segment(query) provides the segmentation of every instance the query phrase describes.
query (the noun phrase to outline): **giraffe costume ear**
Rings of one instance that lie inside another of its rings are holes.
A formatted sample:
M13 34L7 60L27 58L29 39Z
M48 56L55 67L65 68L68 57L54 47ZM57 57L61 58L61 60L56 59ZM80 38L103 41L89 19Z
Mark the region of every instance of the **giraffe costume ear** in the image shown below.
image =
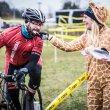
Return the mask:
M102 6L97 7L95 4L96 3L91 2L90 4L89 2L89 8L90 6L96 18L99 22L99 23L104 24L105 24L105 23L109 17L110 16L110 12L109 11L106 7Z

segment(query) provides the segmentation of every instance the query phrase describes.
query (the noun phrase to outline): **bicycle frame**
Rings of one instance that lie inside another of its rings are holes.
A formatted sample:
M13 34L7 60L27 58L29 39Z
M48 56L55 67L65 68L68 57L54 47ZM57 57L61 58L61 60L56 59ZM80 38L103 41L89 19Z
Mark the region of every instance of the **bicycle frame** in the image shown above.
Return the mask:
M45 110L53 110L62 102L72 93L75 89L79 86L88 78L88 74L87 73L83 73L82 75L69 86L59 95L47 106Z
M5 109L8 110L12 110L10 109L16 110L16 108L15 108L13 103L9 95L8 94L8 89L7 91L8 87L16 86L14 87L16 87L22 90L21 104L22 110L23 110L23 106L22 108L23 104L23 97L27 89L26 85L25 84L25 77L23 77L21 82L19 84L21 85L18 87L18 83L16 80L14 84L12 84L8 83L10 78L12 79L14 76L12 75L6 75L2 73L0 73L0 79L1 77L0 86L0 90L3 101L4 100L6 107ZM2 84L4 85L1 85Z
M3 105L5 104L4 108L7 110L11 110L12 107L13 109L14 110L15 109L16 110L12 101L11 102L11 98L9 96L7 91L8 83L5 79L3 79L0 81L0 90L2 98L5 103ZM1 86L2 83L4 85ZM10 102L10 103L9 104L9 102ZM1 106L0 105L0 107L1 107ZM1 109L0 108L0 110L1 110Z
M8 109L10 107L10 108L14 108L14 105L13 102L11 101L11 98L9 98L7 99L8 93L7 92L5 92L5 89L7 91L8 88L8 85L7 84L9 83L5 80L5 78L8 79L8 77L13 77L13 75L4 75L4 76L2 76L2 73L0 74L0 77L2 79L0 83L0 90L2 97L7 103L6 103L7 109L6 110L12 110L12 109ZM21 80L19 84L20 84L20 86L18 86L18 82L17 81L15 81L17 83L14 86L18 87L20 89L22 90L22 95L21 95L21 110L27 110L25 108L26 105L25 105L25 102L26 101L24 97L25 97L26 94L26 91L28 91L28 89L25 83L25 77L22 78L22 81ZM39 110L42 110L42 96L41 96L41 93L39 88L37 89L38 99L39 100L39 104L41 105L39 106ZM2 81L4 81L4 83L6 86L1 86ZM10 99L10 101L12 102L10 106L9 101L8 99ZM37 101L34 99L35 101ZM6 87L6 88L3 87ZM12 86L10 85L10 86ZM34 102L33 102L34 103ZM16 109L15 110L16 110Z

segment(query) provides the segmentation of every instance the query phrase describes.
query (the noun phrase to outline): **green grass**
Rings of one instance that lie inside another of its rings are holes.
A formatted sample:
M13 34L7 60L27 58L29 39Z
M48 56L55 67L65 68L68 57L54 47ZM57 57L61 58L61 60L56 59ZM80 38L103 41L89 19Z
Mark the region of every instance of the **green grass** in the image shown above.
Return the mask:
M56 48L50 45L44 47L42 56L43 58L43 66L42 77L41 88L43 96L43 100L44 108L52 101L64 90L74 81L84 72L85 63L84 65L84 59L80 53L81 52L75 52L67 53L57 49L57 61L55 64L54 59L54 49ZM82 86L77 89L76 89L74 93L72 93L73 97L69 97L55 109L58 110L86 110L86 81Z
M85 65L83 56L79 53L81 52L75 52L67 53L57 49L57 62L54 62L54 49L56 49L52 46L51 46L49 42L46 42L46 43L43 50L42 56L43 60L43 64L42 77L41 86L40 88L42 93L43 103L43 108L45 109L50 103L52 101L64 90L74 81L78 78L79 78L81 74L85 72L84 69ZM87 92L86 82L84 82L81 86L76 89L72 94L72 97L70 96L59 105L56 109L57 110L86 110L86 90ZM5 54L3 49L0 49L0 71L2 71L4 67L5 56L3 55Z
M0 71L3 71L5 63L5 52L3 47L1 50L0 48Z

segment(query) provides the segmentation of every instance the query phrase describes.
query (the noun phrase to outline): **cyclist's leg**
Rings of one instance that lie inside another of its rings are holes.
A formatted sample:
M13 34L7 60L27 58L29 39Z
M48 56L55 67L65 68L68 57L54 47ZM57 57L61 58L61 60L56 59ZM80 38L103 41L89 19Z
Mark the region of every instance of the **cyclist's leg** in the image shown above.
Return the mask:
M29 88L31 88L33 91L34 93L40 85L41 79L41 72L42 68L41 65L37 64L36 67L35 69L34 67L34 70L30 72L29 77L30 75L30 79L28 84ZM32 92L31 89L30 92Z
M21 110L21 106L19 100L19 89L8 89L8 93L16 109L17 110Z
M30 77L30 79L28 85L29 87L28 88L29 92L27 94L27 98L30 104L27 105L31 105L32 108L30 109L33 110L32 107L33 109L34 104L33 106L33 102L34 94L35 94L37 89L39 88L41 80L41 72L42 68L41 65L37 64L36 67L37 68L33 68L35 69L31 71L29 75Z

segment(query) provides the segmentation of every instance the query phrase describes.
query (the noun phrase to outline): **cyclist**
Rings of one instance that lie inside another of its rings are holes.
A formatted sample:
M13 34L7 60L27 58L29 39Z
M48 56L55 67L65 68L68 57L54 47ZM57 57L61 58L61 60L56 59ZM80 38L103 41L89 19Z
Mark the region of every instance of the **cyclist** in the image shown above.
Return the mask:
M39 37L39 33L41 29L41 28L45 21L45 17L43 13L40 10L36 9L26 8L22 15L23 19L24 17L25 22L24 24L13 27L8 28L4 30L4 31L0 33L0 47L1 49L4 45L6 48L6 60L5 73L10 75L14 73L14 70L18 70L16 76L18 81L24 75L28 74L29 72L30 80L29 78L28 88L29 92L27 97L28 97L31 102L33 99L33 97L37 89L40 85L41 77L42 61L41 56L43 45L43 40ZM19 101L19 89L15 88L8 88L8 91L11 98L17 110L21 110L21 107ZM11 84L14 81L10 81Z
M109 13L108 9L104 6L97 6L93 3L90 3L89 6L85 12L83 22L84 22L86 27L86 31L81 36L70 42L66 42L58 38L46 35L44 35L43 34L42 39L46 40L50 40L51 43L55 46L62 50L67 52L71 52L80 50L84 49L85 51L85 55L87 59L88 63L87 64L87 73L89 74L88 83L88 101L87 99L88 106L88 110L110 110L110 62L106 61L103 60L105 59L100 60L95 58L95 57L90 55L89 50L91 47L92 46L96 48L98 48L106 50L110 53L110 28L107 27L106 22L107 18L109 17Z

